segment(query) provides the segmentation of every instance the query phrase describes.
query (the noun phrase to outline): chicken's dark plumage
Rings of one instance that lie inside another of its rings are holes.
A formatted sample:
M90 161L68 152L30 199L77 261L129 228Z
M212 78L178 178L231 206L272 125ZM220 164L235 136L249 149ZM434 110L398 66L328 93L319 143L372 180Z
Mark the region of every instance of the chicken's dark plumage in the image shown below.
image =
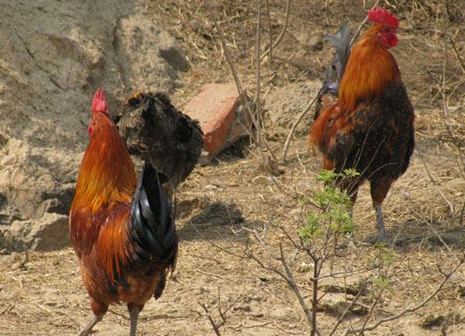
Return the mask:
M325 40L330 42L336 51L332 60L328 65L324 82L318 93L314 118L315 121L322 111L323 111L330 107L337 99L339 86L341 81L350 52L351 47L350 43L351 39L350 32L347 22L341 25L338 33L334 35L329 35L325 36Z
M167 96L161 93L136 93L128 99L124 110L117 123L121 135L125 141L131 154L138 155L153 165L159 174L160 181L166 188L167 184L172 191L190 174L200 157L203 142L202 138L203 134L198 122L176 109L171 103Z
M407 169L414 149L414 111L401 77L400 71L396 61L389 49L396 46L398 41L397 34L400 20L385 9L376 8L368 12L368 19L373 25L363 33L359 41L349 50L349 37L341 33L341 44L337 43L335 63L338 64L337 55L343 60L342 76L338 78L337 67L330 71L321 92L323 96L336 78L337 82L337 99L317 112L316 119L311 129L310 140L311 147L316 146L323 155L323 168L341 173L347 168L355 169L359 176L345 178L337 184L349 194L355 203L359 186L365 181L369 180L372 203L376 211L379 240L387 241L382 212L382 204L392 185Z
M335 135L332 145L326 148L326 157L331 161L338 172L346 168L353 168L362 175L353 180L348 190L350 194L356 193L357 189L364 179L368 179L372 185L372 197L376 198L377 190L382 188L377 187L380 181L389 180L389 183L380 183L389 185L405 172L409 164L414 148L414 129L411 123L413 119L413 110L403 83L392 83L375 99L365 101L357 106L356 110L344 120L344 127ZM383 196L379 203L384 199L384 191L379 191Z
M131 204L131 230L130 238L132 253L129 259L133 265L141 265L142 268L147 264L155 262L158 264L167 265L174 267L177 249L177 236L174 221L171 215L171 206L170 202L162 190L156 170L150 164L145 163L142 173Z

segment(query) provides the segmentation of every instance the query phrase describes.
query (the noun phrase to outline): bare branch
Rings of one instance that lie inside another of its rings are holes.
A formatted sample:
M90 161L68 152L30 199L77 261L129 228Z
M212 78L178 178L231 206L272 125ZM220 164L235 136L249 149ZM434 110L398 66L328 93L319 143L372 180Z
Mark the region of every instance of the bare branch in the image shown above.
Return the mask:
M366 330L366 326L370 318L373 314L373 312L379 301L384 291L384 288L382 288L379 292L371 306L366 318L363 323L362 327L360 331L360 335L362 336L363 335L365 330Z
M260 66L260 56L261 34L261 23L262 5L261 0L257 0L258 6L258 15L256 31L256 114L255 112L256 117L256 121L257 121L255 125L256 129L256 139L257 145L260 149L262 160L264 157L262 147L262 132L261 109L260 99L261 97Z
M232 59L232 57L228 46L227 45L222 32L217 22L218 21L214 21L215 27L217 31L225 56L226 59L231 69L237 88L238 92L244 100L245 99L246 99L244 90L242 84L242 83L239 77L237 69ZM253 123L256 119L251 117L253 117L253 115L249 108L246 109L248 110ZM245 103L245 101L242 102Z
M206 314L207 317L216 335L217 336L221 336L220 330L219 330L226 322L226 315L229 310L241 299L242 295L240 295L224 310L222 309L221 304L221 296L220 289L218 286L218 313L221 320L218 322L216 322L209 310L204 303L198 302L198 303L202 308Z
M362 21L354 35L350 43L352 45L356 40L360 34L363 27L366 22L367 22L368 18L366 15L363 21ZM373 5L371 9L373 9L378 6L380 0L377 0L374 5Z
M270 45L268 49L264 52L260 58L260 61L264 59L268 54L270 54L272 49L276 48L282 39L287 29L289 21L290 7L291 0L287 0L286 7L286 16L284 25L282 29L275 42L271 44Z
M445 275L444 278L434 291L421 302L414 306L410 306L396 314L387 317L379 320L373 324L363 329L364 331L368 331L376 329L379 326L384 323L398 319L406 314L414 312L418 310L424 306L433 298L440 292L446 283L450 278L464 263L465 259L462 259L459 264L454 267L452 271ZM355 329L351 332L357 333L363 330L361 329Z
M310 109L315 102L317 98L317 96L315 96L308 104L303 111L302 111L297 119L292 126L287 137L283 148L282 161L283 163L284 161L285 163L289 145L295 131L295 130L300 122Z
M287 262L282 248L282 244L279 244L280 249L281 261L286 273L286 278L288 283L293 290L303 310L308 321L312 327L311 335L315 335L316 332L320 336L320 332L316 328L316 317L308 307L304 300L299 288L296 283L294 276ZM317 302L312 302L312 304L315 308ZM318 288L313 288L314 291L318 292Z
M448 98L446 92L446 77L447 55L447 35L448 25L449 24L445 23L444 37L443 56L442 79L441 88L441 92L443 103L443 107L444 123L447 131L454 145L457 149L459 153L459 158L462 165L462 169L465 169L465 154L462 149L459 142L456 138L449 119L448 108ZM448 6L447 0L445 0L446 6Z
M465 65L464 61L460 55L460 54L456 46L455 42L451 37L450 39L450 43L451 41L452 48L457 59L459 63L461 69L464 75L465 75Z
M434 179L428 166L426 163L423 153L419 150L417 150L417 154L418 153L421 160L428 176L433 184L436 184L436 180Z
M465 200L464 202L461 209L460 215L460 219L459 226L461 227L463 226L463 222L465 213Z
M412 209L411 209L415 214L418 217L422 219L424 223L428 226L437 238L449 252L452 252L451 248L450 248L437 231L430 222L429 220L428 220L422 215L416 211Z
M271 69L273 66L273 54L272 50L273 46L272 35L272 25L271 20L270 7L269 0L265 0L267 16L268 25L269 35L269 65ZM262 60L261 56L260 58L260 62Z
M225 57L231 69L236 85L238 92L241 97L242 104L247 112L252 123L257 130L259 126L258 122L248 102L247 94L243 88L242 83L239 77L237 69L234 63L229 49L227 45L222 32L217 22L214 20L215 27L218 33L219 38L224 52ZM265 159L263 153L263 152L260 147L260 153L263 163Z
M340 325L346 316L352 309L355 304L358 301L362 294L365 290L368 284L368 282L364 282L357 294L349 305L345 310L342 315L341 315L331 331L328 336L330 336L334 335Z
M281 277L287 282L289 282L289 280L287 276L285 274L274 268L266 265L252 253L248 251L244 251L244 252L248 257L252 259L256 262L264 269L272 272L277 274Z
M224 323L225 322L224 320L222 321L218 324L216 323L211 315L211 314L207 307L203 303L199 302L197 303L202 307L205 312L208 319L216 335L217 336L221 336L219 329Z
M221 306L220 287L218 287L218 307L219 313L223 321L226 322L226 315L230 309L232 309L238 301L242 298L242 294L240 294L229 306L228 305L224 311L223 309L222 311Z

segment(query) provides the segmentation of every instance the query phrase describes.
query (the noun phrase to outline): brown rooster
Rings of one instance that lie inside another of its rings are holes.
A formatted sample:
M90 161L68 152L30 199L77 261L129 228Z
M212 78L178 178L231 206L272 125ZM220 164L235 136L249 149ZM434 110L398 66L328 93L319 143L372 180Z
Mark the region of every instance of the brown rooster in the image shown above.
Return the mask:
M151 163L158 173L163 187L171 196L177 186L187 178L200 158L202 147L202 138L203 134L198 122L176 109L171 103L167 96L161 93L138 93L129 97L121 117L117 121L120 133L125 141L131 154L138 155L146 161Z
M88 335L96 323L102 319L110 304L127 303L131 321L130 336L135 336L138 314L151 297L159 298L164 288L168 270L174 270L178 242L169 202L161 188L156 170L147 162L138 181L127 147L120 136L118 130L108 114L106 101L101 90L97 90L92 105L92 119L89 129L90 140L86 150L80 167L75 194L70 213L69 223L72 243L79 260L82 278L91 300L91 307L95 317L80 331L79 336Z
M365 180L369 180L373 205L376 210L379 235L380 241L386 241L386 236L382 212L382 204L393 182L406 171L414 148L414 112L401 77L396 61L388 49L397 45L397 31L399 24L398 19L385 9L378 8L368 12L368 20L374 24L363 35L351 51L342 78L338 92L338 99L318 116L311 130L309 144L317 146L324 156L324 169L340 172L347 168L357 169L361 176L339 181L340 187L348 192L354 203L356 199L358 188Z

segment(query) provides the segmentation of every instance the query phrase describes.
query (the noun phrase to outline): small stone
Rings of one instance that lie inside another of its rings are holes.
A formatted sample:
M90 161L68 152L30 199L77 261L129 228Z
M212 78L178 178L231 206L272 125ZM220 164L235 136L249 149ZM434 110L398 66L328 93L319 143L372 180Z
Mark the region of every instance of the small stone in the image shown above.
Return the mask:
M233 310L238 311L251 312L252 309L251 308L250 304L240 304L242 305L238 305L233 308Z
M439 315L429 314L419 322L419 325L423 328L431 328L436 326L440 326L445 321L445 317L443 315Z
M176 70L185 72L189 70L190 66L189 62L180 48L176 46L170 46L166 48L160 48L160 55L165 59L168 64Z
M359 316L368 314L368 310L366 307L356 303L350 307L351 301L349 300L345 300L344 295L340 294L327 293L323 298L319 304L318 309L319 311L323 311L330 315L340 317L350 306L349 314L353 315L357 315Z

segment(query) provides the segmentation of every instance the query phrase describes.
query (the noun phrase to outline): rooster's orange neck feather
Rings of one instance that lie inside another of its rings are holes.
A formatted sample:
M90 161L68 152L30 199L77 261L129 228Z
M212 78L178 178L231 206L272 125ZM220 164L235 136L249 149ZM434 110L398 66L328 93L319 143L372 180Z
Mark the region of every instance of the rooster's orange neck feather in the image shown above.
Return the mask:
M74 200L73 207L90 207L94 213L100 208L108 205L113 202L129 202L136 186L137 181L133 164L126 146L120 136L116 127L107 115L99 112L93 112L93 126L94 130L82 161L77 182L76 191L77 199Z
M397 64L392 54L377 41L377 36L382 25L376 24L366 31L359 42L353 47L342 79L339 91L339 104L341 108L341 113L353 110L360 99L368 98L374 95L378 95L386 86L395 81L400 81L400 72Z

